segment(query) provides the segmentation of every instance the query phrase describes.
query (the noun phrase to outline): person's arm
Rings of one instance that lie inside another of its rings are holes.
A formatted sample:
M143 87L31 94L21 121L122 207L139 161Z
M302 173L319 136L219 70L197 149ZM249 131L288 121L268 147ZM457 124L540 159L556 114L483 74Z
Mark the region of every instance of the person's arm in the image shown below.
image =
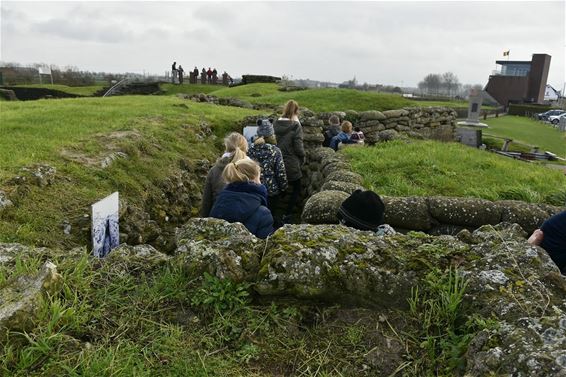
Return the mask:
M332 138L330 142L330 148L331 148L336 151L339 143L340 142L339 137L338 135L333 137Z
M262 206L260 210L262 210L262 215L261 213L260 221L257 228L256 236L263 239L267 238L271 234L272 234L274 230L273 225L273 218L271 213L268 208Z
M294 135L293 142L294 153L298 156L300 160L304 160L305 154L303 142L303 130L301 125L297 123L297 130L296 130Z
M542 230L538 229L537 228L529 238L527 242L532 245L536 246L540 246L544 238L544 234Z
M212 208L213 202L213 193L211 175L212 177L212 170L210 170L207 176L203 193L200 213L200 217L209 217L210 212Z

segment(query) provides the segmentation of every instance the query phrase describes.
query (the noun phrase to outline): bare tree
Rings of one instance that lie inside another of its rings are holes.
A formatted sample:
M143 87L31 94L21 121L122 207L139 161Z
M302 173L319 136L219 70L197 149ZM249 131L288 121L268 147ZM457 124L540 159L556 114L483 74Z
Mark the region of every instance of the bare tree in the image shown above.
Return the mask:
M441 88L442 80L441 75L437 74L431 74L433 73L429 74L418 84L420 89L425 91L428 94L438 94Z
M452 96L456 94L460 85L458 78L454 73L450 72L447 72L442 75L442 86L445 90L448 96Z

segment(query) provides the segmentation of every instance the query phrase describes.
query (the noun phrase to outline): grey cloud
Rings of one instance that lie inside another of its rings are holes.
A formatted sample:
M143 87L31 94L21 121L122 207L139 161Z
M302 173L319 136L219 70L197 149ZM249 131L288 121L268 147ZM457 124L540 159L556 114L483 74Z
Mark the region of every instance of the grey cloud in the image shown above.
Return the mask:
M162 73L165 57L173 56L188 65L213 63L233 74L261 72L336 81L348 80L355 74L359 81L414 85L429 72L455 71L462 82L485 82L503 50L510 48L513 59L529 59L533 52L546 52L553 55L549 83L560 86L564 80L564 4L555 2L479 2L470 0L455 2L240 2L207 3L185 2L77 2L30 3L2 2L2 51L5 59L32 62L38 58L42 61L50 54L60 60L59 64L80 65L87 60L90 69L109 70L108 64L127 70L139 69L132 64L143 64L141 69ZM14 11L27 17L14 27L9 27ZM81 49L81 42L102 42ZM116 54L117 50L121 53L111 62L103 57ZM42 49L43 45L57 46L57 54L50 49Z
M83 41L89 41L105 43L116 43L127 42L133 38L133 34L128 30L117 24L96 24L89 22L74 21L69 19L57 18L54 18L38 23L32 26L32 30L42 33L55 36L62 38Z

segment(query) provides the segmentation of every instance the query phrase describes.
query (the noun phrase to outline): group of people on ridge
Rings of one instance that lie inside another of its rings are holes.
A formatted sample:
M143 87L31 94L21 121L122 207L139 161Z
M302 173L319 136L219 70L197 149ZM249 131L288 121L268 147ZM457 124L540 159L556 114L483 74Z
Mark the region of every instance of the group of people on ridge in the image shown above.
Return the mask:
M216 84L218 79L218 72L215 67L213 70L209 66L208 70L203 67L201 73L201 80L202 84ZM184 78L184 70L181 65L177 65L176 61L172 63L171 72L171 83L174 84L177 82L179 84L183 84ZM191 73L190 71L190 77L196 85L196 83L199 75L199 71L196 65ZM222 79L223 83L227 85L233 83L233 79L225 71L222 75Z
M262 119L258 121L257 136L250 145L242 134L233 132L224 139L225 151L208 173L202 201L201 217L215 217L231 222L240 222L252 233L260 238L267 238L274 230L285 222L289 222L300 197L302 174L301 170L305 157L303 142L303 130L298 118L299 108L297 102L290 100L285 106L282 116L275 121ZM379 195L371 191L356 190L341 205L337 214L341 224L357 229L372 231L379 235L395 234L395 230L384 222L385 205ZM544 248L563 274L566 274L566 210L546 220L529 238L527 242ZM325 136L328 145L336 149L339 143L349 144L358 142L353 136L351 123L347 121L342 122L339 133L336 129L340 119L330 118L331 126ZM285 214L281 221L275 220L273 215L283 194L287 192L291 189Z
M257 136L249 148L246 138L241 134L233 132L224 139L225 152L216 162L207 175L200 214L203 217L216 217L232 222L242 222L250 232L261 238L266 238L281 223L290 221L300 196L302 172L300 167L304 164L305 154L303 143L303 130L298 118L299 108L297 102L290 100L285 106L282 116L273 123L269 120L258 120ZM281 196L289 190L291 190L285 213L281 220L275 221L272 213L276 208Z

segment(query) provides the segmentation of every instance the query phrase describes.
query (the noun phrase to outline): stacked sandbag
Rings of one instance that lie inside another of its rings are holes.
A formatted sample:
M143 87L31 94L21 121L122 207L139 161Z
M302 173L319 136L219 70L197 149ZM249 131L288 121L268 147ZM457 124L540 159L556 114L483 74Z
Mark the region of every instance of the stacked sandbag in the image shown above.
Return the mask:
M365 136L367 142L371 143L394 140L408 136L418 138L434 139L444 141L449 141L453 140L457 114L454 110L444 107L428 107L426 108L414 107L400 109L383 111L384 112L374 110L361 112L357 114L359 121L353 125L359 127ZM355 119L355 114L351 113L348 116Z
M363 189L362 184L362 178L359 174L352 172L350 165L342 154L336 152L330 148L321 147L309 151L307 162L305 165L304 174L305 190L304 194L308 199L305 204L302 216L303 222L315 224L332 223L337 223L336 213L343 200L345 200L351 193L357 189Z
M313 116L311 117L302 118L301 122L303 130L303 143L305 150L313 149L321 147L324 140L323 129L323 121Z

